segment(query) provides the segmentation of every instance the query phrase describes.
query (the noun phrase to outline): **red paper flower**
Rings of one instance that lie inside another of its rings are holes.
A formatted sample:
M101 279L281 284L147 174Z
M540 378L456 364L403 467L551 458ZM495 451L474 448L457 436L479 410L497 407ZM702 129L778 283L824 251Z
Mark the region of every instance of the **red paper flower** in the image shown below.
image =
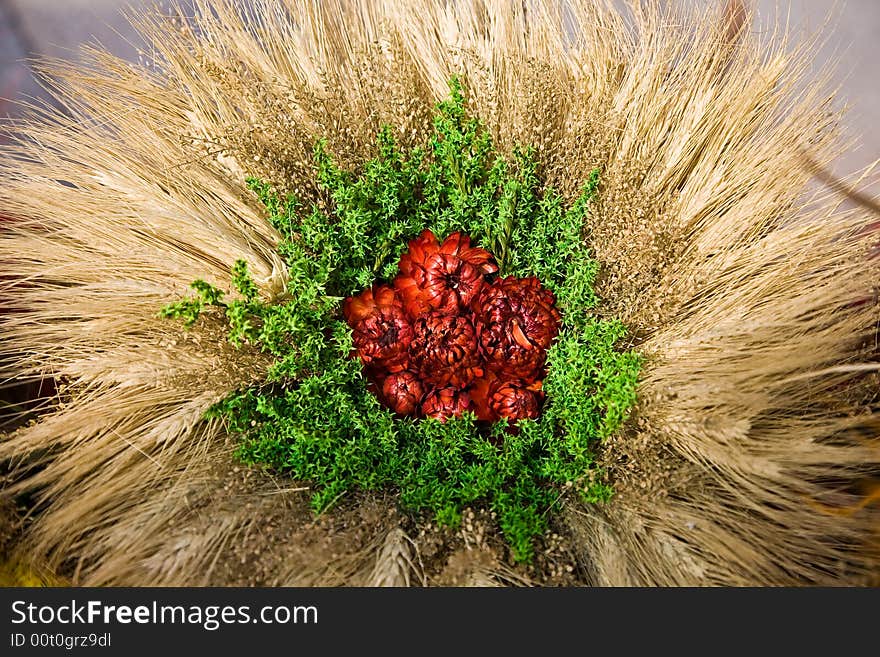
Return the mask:
M420 380L413 372L404 371L397 373L393 373L387 376L382 385L382 398L386 405L398 414L405 415L414 415L419 409L421 400L424 395L424 388Z
M470 238L459 233L453 233L441 245L431 231L424 231L419 237L410 242L408 252L401 257L399 265L400 273L393 282L406 310L412 318L431 310L454 313L467 307L483 288L485 275L497 271L491 255L485 250L470 246Z
M468 393L454 387L442 387L429 392L422 404L422 412L425 417L433 418L444 421L451 417L459 417L470 408L470 398Z
M447 315L435 311L418 317L414 322L411 355L413 365L420 373L424 380L436 385L451 385L463 388L476 377L482 375L482 370L475 329L470 318L460 315Z
M535 277L520 279L508 277L498 280L473 302L479 340L488 368L496 372L503 378L540 379L546 356L546 350L558 334L561 318L555 307L555 300L551 292L542 287Z
M356 297L351 297L345 300L343 310L346 321L353 330L353 342L358 355L366 365L378 368L390 373L406 369L409 361L409 350L412 337L412 327L393 289L388 286L383 285L368 289Z

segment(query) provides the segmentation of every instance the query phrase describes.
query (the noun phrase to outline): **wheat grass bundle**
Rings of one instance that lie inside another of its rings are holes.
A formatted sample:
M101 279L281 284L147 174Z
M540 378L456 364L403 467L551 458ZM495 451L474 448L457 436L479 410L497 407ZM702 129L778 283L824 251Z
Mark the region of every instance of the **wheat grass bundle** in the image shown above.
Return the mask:
M36 111L12 128L17 141L0 152L0 209L11 217L0 231L2 376L13 383L51 378L58 387L27 423L3 437L0 454L6 465L5 495L25 506L14 549L81 585L405 585L428 584L766 585L876 582L880 515L870 485L880 468L875 410L877 309L868 210L847 208L836 193L811 185L811 162L828 163L842 148L833 98L822 84L803 85L809 52L780 33L754 35L738 9L724 20L675 3L639 2L623 10L609 0L513 3L487 0L389 2L196 0L194 14L144 15L138 22L152 49L138 66L94 49L85 67L53 62L47 68L61 110ZM424 144L451 79L459 79L470 114L479 118L501 155L531 145L545 186L573 204L592 171L600 171L597 192L584 219L583 246L599 263L596 316L619 319L642 363L635 405L623 426L596 448L600 476L614 491L609 500L589 503L561 492L532 565L512 564L492 513L474 506L453 530L400 509L393 490L352 492L317 517L308 506L310 484L273 469L247 467L236 456L237 440L222 418L205 413L232 392L265 381L273 359L254 345L230 345L221 319L209 314L187 329L159 314L197 279L226 290L234 263L245 260L260 297L268 303L297 291L277 247L283 237L246 181L256 178L306 203L329 203L314 179L314 148L321 139L339 169L354 171L376 156L376 135L387 125L401 149Z

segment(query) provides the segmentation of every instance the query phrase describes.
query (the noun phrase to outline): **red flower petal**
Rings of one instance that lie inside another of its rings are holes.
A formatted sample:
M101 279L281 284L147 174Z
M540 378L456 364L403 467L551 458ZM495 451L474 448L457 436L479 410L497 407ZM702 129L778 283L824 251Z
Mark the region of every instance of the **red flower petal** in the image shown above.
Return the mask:
M410 317L415 317L429 310L429 306L424 298L423 293L421 288L414 278L400 274L394 280L394 286L398 294L404 309Z
M441 254L453 255L473 266L480 271L481 274L490 274L498 271L497 265L493 262L494 258L487 250L470 246L470 237L458 232L454 232L445 239L439 250Z
M491 407L489 403L490 388L497 382L491 373L487 373L486 375L475 380L469 391L472 406L475 414L478 419L484 421L495 421L500 418Z
M424 269L425 263L429 257L438 253L440 248L440 245L435 235L429 230L425 230L416 238L410 241L408 245L408 250L401 257L398 268L403 276L413 276L415 269L420 268Z

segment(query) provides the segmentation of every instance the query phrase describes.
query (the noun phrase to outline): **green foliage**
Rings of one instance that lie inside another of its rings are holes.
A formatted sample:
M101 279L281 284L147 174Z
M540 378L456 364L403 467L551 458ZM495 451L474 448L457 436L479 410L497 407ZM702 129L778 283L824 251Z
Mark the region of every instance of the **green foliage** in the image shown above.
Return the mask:
M591 503L607 499L612 491L600 481L592 453L597 443L620 428L635 400L640 358L634 353L615 349L626 331L619 322L598 320L591 312L598 302L593 288L598 266L584 245L582 230L599 182L599 171L592 172L578 200L566 209L560 195L542 185L532 150L517 150L509 161L496 153L488 133L466 111L460 85L453 79L450 98L438 105L434 134L426 148L401 151L387 128L377 136L377 157L355 172L340 170L321 141L314 148L317 183L331 201L332 213L302 206L294 197L280 198L267 183L251 178L247 183L265 206L270 221L282 237L277 249L288 266L290 295L283 303L264 303L242 260L232 268L235 300L223 303L223 293L201 281L192 284L199 296L169 305L162 312L192 325L206 306L218 306L226 316L233 344L250 343L276 358L265 385L237 391L211 409L210 415L225 418L229 431L242 436L238 456L249 464L267 464L314 483L313 508L322 512L350 489L394 488L404 509L430 512L440 522L455 526L465 505L486 504L493 510L517 560L531 560L534 538L546 530L548 513L569 487ZM382 278L391 278L407 242L427 227L441 238L458 229L497 256L502 275L536 276L557 295L565 326L548 353L549 371L544 383L546 401L540 419L485 427L469 416L444 422L396 417L371 394L358 360L352 357L351 331L341 318L341 300Z
M192 326L196 321L206 306L227 307L222 301L224 293L202 280L196 280L189 286L196 291L198 296L169 304L161 310L160 315L166 318L183 319L187 327Z

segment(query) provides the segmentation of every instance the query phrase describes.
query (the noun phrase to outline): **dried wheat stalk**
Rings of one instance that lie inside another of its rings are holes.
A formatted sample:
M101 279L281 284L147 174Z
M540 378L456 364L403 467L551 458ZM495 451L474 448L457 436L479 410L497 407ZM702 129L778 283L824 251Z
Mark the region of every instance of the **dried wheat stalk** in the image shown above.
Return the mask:
M377 556L375 565L368 581L368 586L381 587L409 587L413 580L412 574L419 572L416 565L412 541L401 528L395 527L389 531Z

